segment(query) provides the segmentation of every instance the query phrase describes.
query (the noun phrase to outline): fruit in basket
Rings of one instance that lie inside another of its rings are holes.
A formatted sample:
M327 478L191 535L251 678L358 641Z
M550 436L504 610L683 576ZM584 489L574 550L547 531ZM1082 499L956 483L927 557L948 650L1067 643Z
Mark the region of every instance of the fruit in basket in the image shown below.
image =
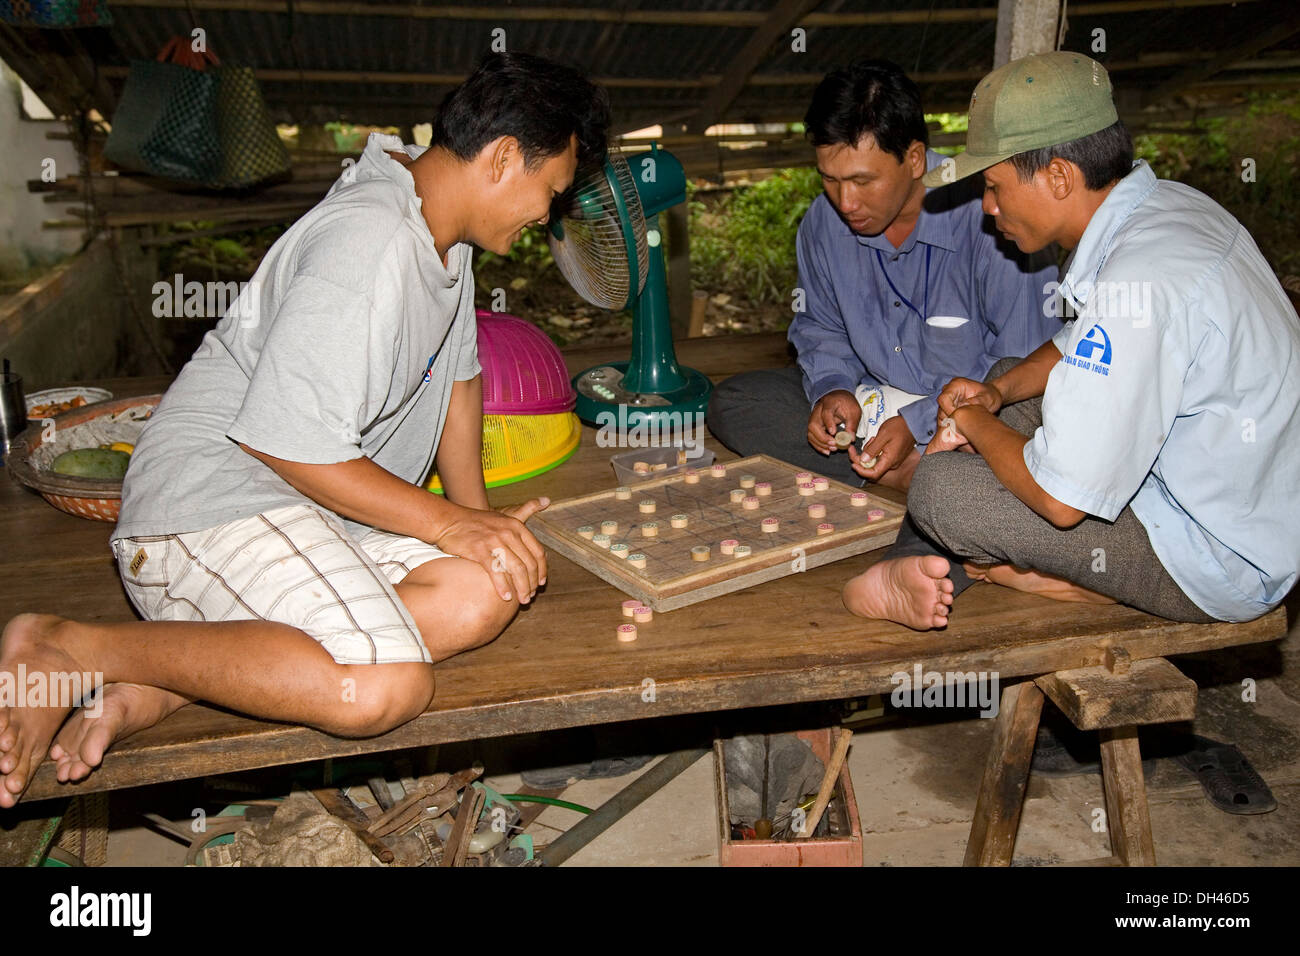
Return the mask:
M133 453L134 447L132 444L124 442L114 442L110 444L102 444L98 447L102 449L108 449L123 452L129 455Z
M79 477L114 480L122 480L125 476L130 459L129 453L119 450L99 448L83 448L62 453L52 462L52 471L57 474Z

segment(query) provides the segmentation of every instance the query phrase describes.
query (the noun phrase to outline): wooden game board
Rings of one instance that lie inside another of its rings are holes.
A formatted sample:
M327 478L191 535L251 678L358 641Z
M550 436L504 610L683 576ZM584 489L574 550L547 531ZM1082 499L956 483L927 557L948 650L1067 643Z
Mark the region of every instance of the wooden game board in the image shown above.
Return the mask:
M656 611L672 610L885 546L895 541L905 508L868 493L867 507L852 507L849 495L858 490L832 479L827 490L800 497L794 477L801 469L763 455L726 463L726 477L713 477L707 467L700 470L698 484L686 484L682 473L631 485L631 500L618 500L614 489L555 502L527 522L538 540ZM647 566L641 570L577 533L580 526L599 527L606 519L619 522L610 544L622 542L647 556ZM760 499L760 509L750 512L728 498L743 474L772 484L772 495ZM719 545L726 538L752 547L752 555L742 558L722 555ZM708 562L692 561L691 547L707 544L712 550ZM781 522L777 532L760 531L760 520L774 516ZM814 502L826 505L825 518L808 517L808 505ZM641 525L654 520L660 529L657 537L643 537ZM687 528L670 528L671 515L688 514ZM657 502L654 514L641 514L638 503L648 498ZM817 535L816 526L823 521L834 525L834 532ZM868 514L875 508L886 514L873 522Z

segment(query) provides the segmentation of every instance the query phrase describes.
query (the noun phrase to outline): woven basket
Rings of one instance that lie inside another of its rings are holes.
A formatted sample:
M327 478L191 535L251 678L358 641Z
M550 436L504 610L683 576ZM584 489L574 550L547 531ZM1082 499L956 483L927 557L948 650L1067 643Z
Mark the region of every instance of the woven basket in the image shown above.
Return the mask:
M60 475L38 467L31 461L31 453L43 444L43 429L38 424L30 426L12 442L7 461L9 470L16 480L40 493L54 507L69 514L88 519L116 523L119 517L122 481ZM161 399L161 394L128 398L121 398L80 407L56 416L53 420L56 432L61 429L84 423L104 414L111 414L142 405L156 406Z

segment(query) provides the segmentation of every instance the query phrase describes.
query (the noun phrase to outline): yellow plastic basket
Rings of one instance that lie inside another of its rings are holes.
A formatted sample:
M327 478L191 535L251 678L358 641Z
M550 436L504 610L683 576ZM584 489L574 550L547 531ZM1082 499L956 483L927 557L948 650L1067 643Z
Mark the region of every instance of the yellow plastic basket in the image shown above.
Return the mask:
M572 411L555 414L535 415L484 415L482 459L485 484L490 488L521 481L545 472L564 462L578 449L582 428L577 416ZM435 472L426 486L428 490L441 494L443 489Z

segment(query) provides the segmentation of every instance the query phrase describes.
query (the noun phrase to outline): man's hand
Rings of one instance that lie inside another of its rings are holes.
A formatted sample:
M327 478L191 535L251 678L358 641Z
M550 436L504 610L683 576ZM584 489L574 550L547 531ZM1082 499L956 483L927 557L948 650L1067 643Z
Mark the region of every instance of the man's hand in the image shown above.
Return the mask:
M443 551L474 562L487 570L499 595L507 602L516 596L521 604L528 604L539 586L546 583L547 567L544 548L523 524L528 518L549 505L549 499L541 498L503 509L499 512L462 508L438 535L434 543Z
M964 405L975 404L982 406L992 414L996 414L1003 405L1003 397L997 388L990 384L965 378L954 378L944 387L938 398L938 417L941 423L945 417L950 417L956 409Z
M810 445L823 454L828 455L838 450L833 437L842 428L856 435L862 411L854 395L846 390L835 390L822 397L813 407L808 425L807 437Z
M940 414L937 428L935 434L926 448L925 454L956 450L971 453L975 450L961 431L954 417Z
M915 439L902 415L894 415L884 422L877 433L866 445L860 454L853 444L848 449L852 466L855 472L868 480L875 481L904 462L915 448ZM866 467L873 457L878 458L872 467Z

